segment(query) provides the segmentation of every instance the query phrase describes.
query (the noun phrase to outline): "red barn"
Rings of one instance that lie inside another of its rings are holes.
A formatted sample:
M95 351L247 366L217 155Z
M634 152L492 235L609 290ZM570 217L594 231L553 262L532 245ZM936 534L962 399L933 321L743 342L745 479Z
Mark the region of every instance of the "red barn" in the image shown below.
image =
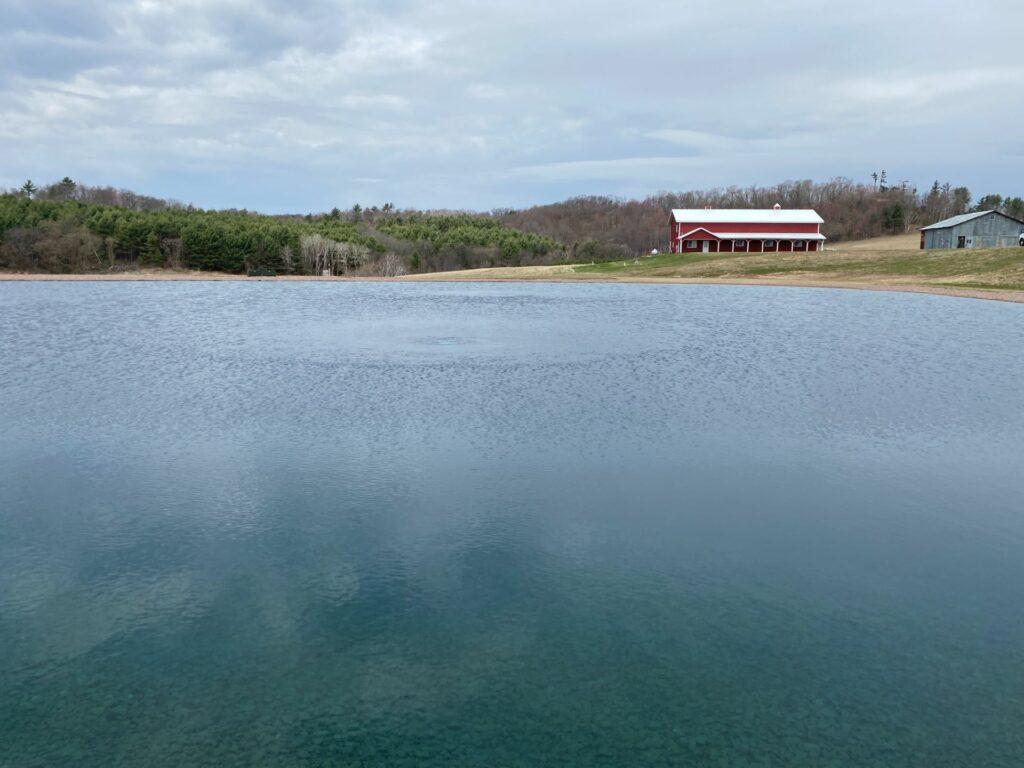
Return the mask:
M813 210L782 209L778 205L773 209L676 209L671 212L669 249L673 253L703 252L707 253L817 251L822 247L825 236L819 233L823 219Z

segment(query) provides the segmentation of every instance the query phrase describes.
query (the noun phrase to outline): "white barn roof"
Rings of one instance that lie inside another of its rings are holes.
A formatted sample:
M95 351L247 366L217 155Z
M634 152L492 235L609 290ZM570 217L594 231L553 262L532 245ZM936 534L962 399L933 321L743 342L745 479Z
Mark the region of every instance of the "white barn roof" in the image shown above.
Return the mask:
M673 209L672 215L676 222L707 223L773 223L796 224L823 224L823 220L814 210L806 209Z

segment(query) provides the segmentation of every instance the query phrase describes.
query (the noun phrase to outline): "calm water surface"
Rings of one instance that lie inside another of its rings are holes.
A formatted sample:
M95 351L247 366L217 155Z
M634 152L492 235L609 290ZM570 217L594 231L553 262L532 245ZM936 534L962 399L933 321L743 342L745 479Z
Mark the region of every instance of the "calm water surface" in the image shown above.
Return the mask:
M927 296L715 286L186 283L166 284L0 284L0 766L898 766L1024 766L1024 306Z

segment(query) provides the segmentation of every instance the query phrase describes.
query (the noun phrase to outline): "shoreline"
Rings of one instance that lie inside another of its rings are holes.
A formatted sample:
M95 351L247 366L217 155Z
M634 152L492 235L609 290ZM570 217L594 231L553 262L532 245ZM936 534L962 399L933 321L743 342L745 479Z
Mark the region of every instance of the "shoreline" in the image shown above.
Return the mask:
M589 276L560 272L556 267L551 273L520 277L471 275L464 271L452 273L439 272L395 277L351 276L326 277L307 275L288 275L272 277L261 277L215 272L152 270L110 273L80 273L68 274L0 272L0 282L292 282L439 282L462 283L559 283L721 285L776 287L823 288L884 292L915 293L1016 303L1024 303L1024 291L994 288L973 288L914 282L863 281L786 278L774 279L617 276Z

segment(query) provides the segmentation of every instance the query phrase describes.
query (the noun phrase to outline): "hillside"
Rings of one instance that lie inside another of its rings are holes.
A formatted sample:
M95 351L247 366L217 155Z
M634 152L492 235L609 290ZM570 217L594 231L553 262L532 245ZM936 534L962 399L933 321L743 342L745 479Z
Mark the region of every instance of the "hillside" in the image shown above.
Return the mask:
M243 210L211 211L111 187L90 187L68 179L36 189L29 181L22 189L0 194L0 269L9 272L88 274L159 269L285 276L335 275L388 277L469 269L594 264L591 273L622 277L638 270L658 276L713 277L723 270L774 270L829 269L840 272L855 269L849 259L838 265L774 259L767 263L748 257L718 258L661 256L651 259L641 255L664 247L669 212L675 207L768 208L777 203L787 208L814 208L826 219L822 229L837 252L859 253L870 271L869 254L892 247L891 233L902 233L908 247L917 248L916 227L969 209L972 194L965 188L937 182L924 194L906 185L884 186L884 174L877 184L868 185L841 178L819 183L808 181L788 182L768 187L730 188L654 195L639 201L587 196L525 209L481 213L398 210L392 204L315 214L270 216ZM978 204L1015 212L1024 205L1020 198L985 195Z
M790 181L770 186L734 187L652 195L642 200L623 200L606 197L580 197L558 203L499 213L500 221L514 227L557 239L578 255L588 256L575 261L589 261L590 253L580 254L579 249L593 242L600 243L604 254L616 245L629 254L649 253L654 248L664 249L667 222L672 208L770 208L775 204L794 209L813 208L824 218L823 232L831 243L856 241L899 233L913 233L917 227L969 210L972 198L968 188L935 182L924 192L904 182L896 186L887 185L882 181L866 185L840 176L824 182ZM1011 213L1024 211L1024 202L1020 198L986 195L978 203L987 208L1004 208Z
M372 211L344 217L338 212L315 216L274 217L243 211L209 211L169 204L139 209L72 200L37 200L19 194L0 195L0 270L58 273L90 273L156 268L307 275L340 274L392 276L409 272L558 261L567 259L560 244L547 236L515 230L486 215L468 214L433 215L419 212Z

